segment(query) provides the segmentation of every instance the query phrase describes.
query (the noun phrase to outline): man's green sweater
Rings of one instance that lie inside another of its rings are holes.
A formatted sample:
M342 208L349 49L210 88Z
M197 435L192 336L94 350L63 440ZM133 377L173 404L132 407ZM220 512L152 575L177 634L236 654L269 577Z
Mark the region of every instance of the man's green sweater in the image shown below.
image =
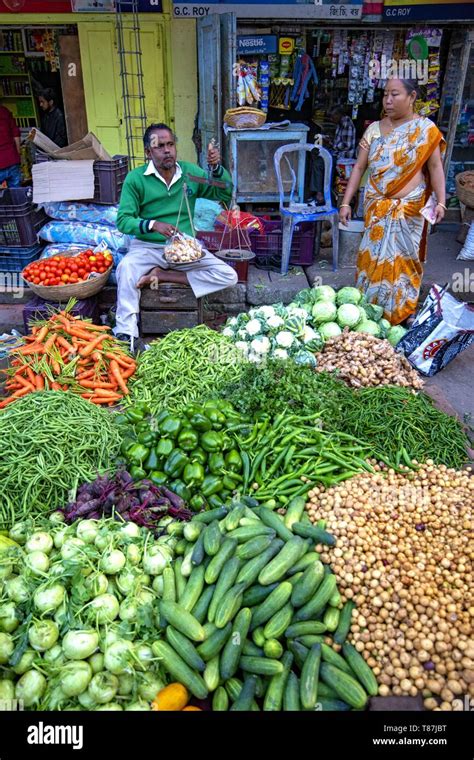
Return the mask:
M167 239L159 233L148 231L149 221L153 220L177 226L179 209L182 202L179 230L192 236L192 230L186 203L183 197L183 185L186 181L189 206L193 218L196 201L198 197L229 203L232 196L232 183L230 173L222 167L212 177L230 183L226 189L192 182L187 179L188 174L207 178L207 172L198 166L187 162L179 161L183 176L169 187L154 174L146 175L144 173L148 167L148 163L129 172L123 185L117 219L117 226L121 233L132 235L141 240L157 243L164 243Z

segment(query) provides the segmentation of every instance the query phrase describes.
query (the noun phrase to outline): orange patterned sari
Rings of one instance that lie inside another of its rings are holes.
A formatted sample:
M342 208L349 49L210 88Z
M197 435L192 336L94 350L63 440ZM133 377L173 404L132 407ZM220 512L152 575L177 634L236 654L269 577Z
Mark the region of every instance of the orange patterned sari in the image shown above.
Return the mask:
M364 213L365 231L359 250L357 265L357 286L370 302L378 304L384 308L384 317L394 324L400 324L416 310L423 273L423 263L426 258L427 223L419 213L431 194L428 171L424 171L425 180L402 199L395 197L423 168L438 145L444 151L444 140L436 125L424 116L395 128L390 134L375 136L370 142L368 160L369 175L364 198Z

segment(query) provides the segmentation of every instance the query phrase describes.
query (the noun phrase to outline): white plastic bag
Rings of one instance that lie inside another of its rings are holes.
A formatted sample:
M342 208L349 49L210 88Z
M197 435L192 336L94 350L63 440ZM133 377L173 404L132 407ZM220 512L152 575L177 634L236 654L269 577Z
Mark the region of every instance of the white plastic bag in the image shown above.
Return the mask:
M397 345L397 351L401 351L412 365L422 374L426 376L433 376L442 369L460 353L468 348L474 341L474 308L467 303L459 301L447 292L447 285L443 288L438 285L433 285L412 327L405 335Z
M464 245L456 259L458 260L474 260L474 220L470 226Z

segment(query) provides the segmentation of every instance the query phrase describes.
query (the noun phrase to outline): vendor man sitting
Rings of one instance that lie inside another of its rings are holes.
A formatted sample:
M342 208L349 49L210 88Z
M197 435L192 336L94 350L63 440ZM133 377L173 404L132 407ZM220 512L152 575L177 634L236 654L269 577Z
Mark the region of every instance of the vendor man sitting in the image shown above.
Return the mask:
M198 261L179 265L179 270L173 270L164 257L164 244L178 230L189 235L193 235L186 202L183 198L183 185L187 184L187 197L191 215L194 215L196 199L202 197L227 203L231 201L232 187L230 174L220 165L220 155L217 148L209 148L208 160L214 178L228 184L223 188L193 182L187 175L207 178L207 172L196 165L182 161L177 162L176 137L168 126L162 123L149 125L144 135L144 144L148 163L129 172L123 186L117 220L117 227L123 233L134 236L129 251L117 267L117 301L115 334L117 338L128 341L133 352L138 346L138 319L141 287L160 282L189 284L197 298L234 285L238 278L235 270L208 252Z

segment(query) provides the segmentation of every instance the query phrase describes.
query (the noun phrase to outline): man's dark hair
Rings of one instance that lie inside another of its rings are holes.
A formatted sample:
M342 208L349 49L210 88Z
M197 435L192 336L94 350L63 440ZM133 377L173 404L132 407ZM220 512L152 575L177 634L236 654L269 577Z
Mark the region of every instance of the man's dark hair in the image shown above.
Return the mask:
M143 140L145 149L149 149L151 147L152 137L153 133L160 130L165 130L169 132L173 138L175 142L177 142L177 138L175 134L171 128L167 124L161 123L153 123L148 126L144 134Z
M40 94L47 102L53 101L53 102L56 107L57 103L57 97L55 91L51 88L47 88L43 90L42 90Z
M342 105L337 105L335 106L329 110L328 116L331 117L335 116L340 115L341 117L346 115L346 108Z

